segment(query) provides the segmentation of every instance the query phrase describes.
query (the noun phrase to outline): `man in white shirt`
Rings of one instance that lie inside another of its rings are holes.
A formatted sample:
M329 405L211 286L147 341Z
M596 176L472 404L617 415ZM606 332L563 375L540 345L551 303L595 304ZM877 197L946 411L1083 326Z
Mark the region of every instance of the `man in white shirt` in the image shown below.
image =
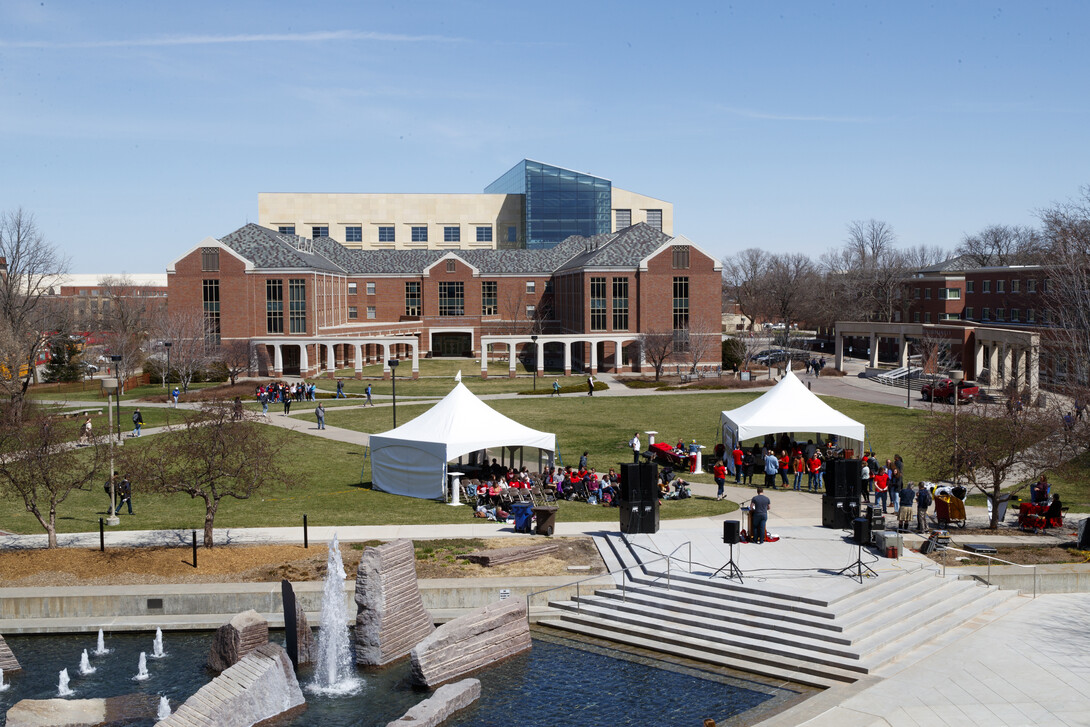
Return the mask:
M633 451L634 463L638 464L641 450L641 444L638 432L636 432L628 444Z

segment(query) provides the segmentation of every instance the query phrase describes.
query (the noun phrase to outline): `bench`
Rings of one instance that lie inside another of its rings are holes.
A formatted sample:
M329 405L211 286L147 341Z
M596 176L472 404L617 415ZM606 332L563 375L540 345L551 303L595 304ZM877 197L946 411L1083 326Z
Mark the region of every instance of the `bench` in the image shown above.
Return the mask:
M489 567L530 560L558 552L559 548L558 544L554 542L545 544L520 547L502 548L479 551L459 556L460 559L479 564L485 567Z

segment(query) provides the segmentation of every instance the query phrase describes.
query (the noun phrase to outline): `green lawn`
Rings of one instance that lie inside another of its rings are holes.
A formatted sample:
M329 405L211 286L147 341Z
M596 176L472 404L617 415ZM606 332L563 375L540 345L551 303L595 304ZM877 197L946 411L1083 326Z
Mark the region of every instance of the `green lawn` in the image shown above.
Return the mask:
M32 386L28 392L28 398L62 401L77 403L90 402L105 406L107 398L102 392L100 379L93 379L69 384L43 385ZM154 384L127 389L121 397L122 401L160 396L165 400L173 384L166 390L158 382ZM188 389L192 390L221 385L222 382L192 383Z

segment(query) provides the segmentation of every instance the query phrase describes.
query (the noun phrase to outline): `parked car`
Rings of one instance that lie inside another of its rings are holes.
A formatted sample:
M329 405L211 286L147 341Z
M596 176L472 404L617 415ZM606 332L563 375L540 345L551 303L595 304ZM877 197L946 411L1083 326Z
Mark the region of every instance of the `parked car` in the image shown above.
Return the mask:
M924 400L934 400L945 401L950 404L954 404L954 382L950 379L942 379L933 383L925 383L921 388L921 395ZM957 402L966 404L971 403L979 394L979 388L975 383L967 381L957 382Z
M779 363L787 360L788 356L786 351L777 349L764 352L757 354L753 359L755 362L768 365Z

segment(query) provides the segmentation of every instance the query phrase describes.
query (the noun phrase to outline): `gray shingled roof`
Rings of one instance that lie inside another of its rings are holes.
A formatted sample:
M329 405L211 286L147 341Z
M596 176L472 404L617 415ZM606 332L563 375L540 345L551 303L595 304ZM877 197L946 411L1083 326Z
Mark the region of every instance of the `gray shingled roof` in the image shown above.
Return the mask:
M642 258L672 238L645 224L641 223L617 232L586 238L574 236L549 249L539 250L368 250L350 249L330 238L317 238L311 241L299 236L283 234L251 223L221 238L220 242L235 250L261 268L308 268L356 275L422 273L424 269L451 253L485 274L538 274L589 266L635 267Z

